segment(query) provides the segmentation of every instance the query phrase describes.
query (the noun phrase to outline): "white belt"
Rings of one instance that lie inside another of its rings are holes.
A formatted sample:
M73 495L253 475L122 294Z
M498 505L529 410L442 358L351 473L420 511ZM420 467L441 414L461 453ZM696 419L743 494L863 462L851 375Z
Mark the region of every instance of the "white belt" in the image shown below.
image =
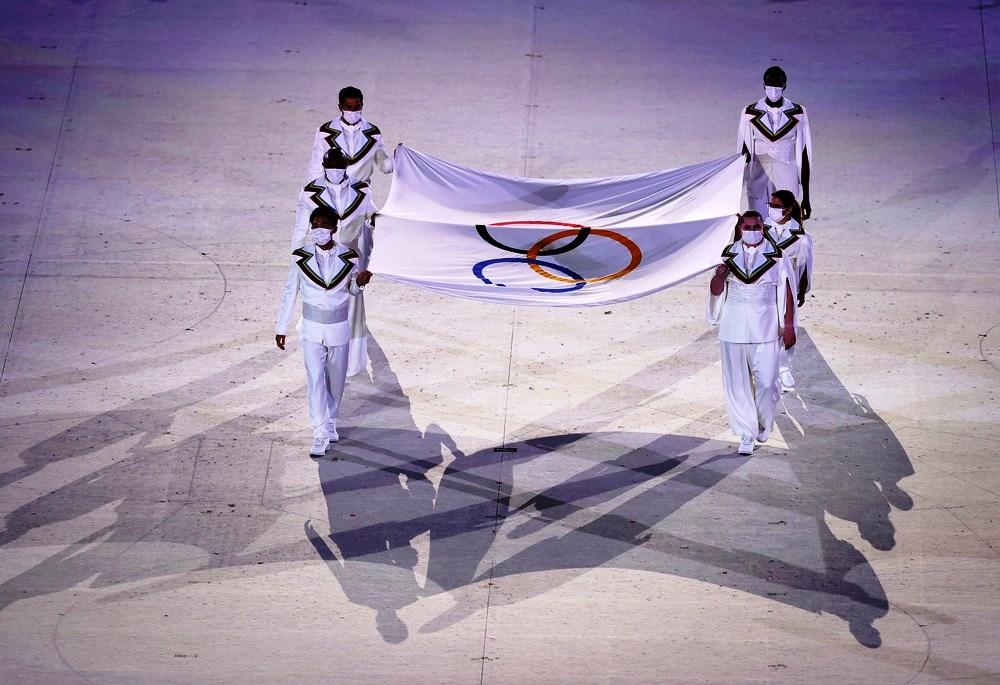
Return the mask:
M730 289L727 300L728 298L731 302L753 304L770 303L775 302L776 294L776 286L772 284L749 285L730 283Z
M347 320L347 307L343 306L334 310L325 309L303 302L302 315L303 319L318 323L327 324L338 323Z

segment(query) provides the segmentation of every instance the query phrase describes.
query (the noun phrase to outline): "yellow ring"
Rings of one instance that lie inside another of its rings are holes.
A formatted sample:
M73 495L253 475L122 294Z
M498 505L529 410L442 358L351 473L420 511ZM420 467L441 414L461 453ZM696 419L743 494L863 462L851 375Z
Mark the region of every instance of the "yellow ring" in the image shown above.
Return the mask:
M595 283L620 278L635 269L641 261L642 255L641 251L635 243L621 234L602 229L591 229L591 234L607 237L618 242L628 250L631 256L629 264L618 272L595 278L589 278L581 280L552 275L545 271L538 263L529 262L529 266L537 273L546 278L566 283ZM563 238L575 235L579 231L571 229L552 234L540 240L528 250L526 256L528 260L535 260L541 250L551 243Z

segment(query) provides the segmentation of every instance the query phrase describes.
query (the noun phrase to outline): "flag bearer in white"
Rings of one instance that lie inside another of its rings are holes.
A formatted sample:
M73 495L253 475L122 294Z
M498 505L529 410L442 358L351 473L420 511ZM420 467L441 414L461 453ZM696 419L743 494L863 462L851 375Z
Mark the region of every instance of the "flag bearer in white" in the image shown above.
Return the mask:
M739 454L752 455L756 441L766 442L772 429L779 392L777 386L779 352L782 346L789 348L795 344L794 303L790 269L778 248L764 237L764 226L760 214L751 210L741 216L738 227L741 237L723 250L723 263L718 266L711 281L708 314L709 323L719 326L722 357L723 384L728 406L731 430L740 438Z
M338 97L340 114L337 118L321 124L316 132L307 176L312 179L321 174L324 153L330 149L338 149L343 152L349 163L348 174L368 183L376 166L384 173L392 173L392 159L385 149L379 127L365 119L362 113L363 105L363 95L361 90L353 86L348 86L341 90Z
M789 261L798 307L804 306L805 298L811 287L813 266L812 236L806 233L801 223L802 219L799 205L791 191L782 189L772 193L768 209L768 216L765 220L765 238L775 244L782 252L783 257ZM793 389L795 383L792 371L792 359L793 349L782 349L780 351L778 376L781 392L787 392Z
M284 291L277 321L275 341L278 348L284 351L287 331L298 294L303 295L302 315L297 325L306 371L309 414L313 432L313 440L310 455L316 457L324 455L330 443L339 440L336 423L339 407L345 384L351 331L348 318L349 302L358 295L371 278L370 272L358 268L358 252L334 240L334 234L338 231L336 214L330 208L317 208L312 215L310 236L313 244L295 249Z
M299 196L292 240L292 249L309 244L310 215L318 206L330 209L336 215L339 228L337 238L339 243L352 249L358 254L358 269L367 270L372 248L372 232L376 207L372 203L369 184L347 174L350 165L341 150L332 147L324 153L321 173L304 187ZM363 295L351 299L348 318L351 330L351 344L348 363L348 375L352 376L366 369L368 360L367 349L367 331Z
M771 192L781 189L791 190L800 200L803 218L808 219L811 213L809 185L812 149L808 116L804 108L783 96L788 77L780 67L772 66L764 72L765 97L745 107L740 117L737 150L747 161L745 180L749 209L765 214Z
M371 243L371 219L376 212L369 183L348 174L349 162L340 150L333 148L324 153L320 173L303 186L298 198L295 223L293 228L292 249L309 243L308 234L310 227L309 216L315 208L324 206L334 210L338 217L338 242L349 245L355 249L367 260L370 255Z

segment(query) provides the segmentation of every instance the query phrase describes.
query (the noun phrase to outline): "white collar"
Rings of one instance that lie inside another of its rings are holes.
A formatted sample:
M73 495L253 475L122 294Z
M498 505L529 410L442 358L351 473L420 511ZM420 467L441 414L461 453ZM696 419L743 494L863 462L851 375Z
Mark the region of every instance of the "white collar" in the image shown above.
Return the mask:
M334 238L334 245L328 250L319 249L319 246L314 243L312 245L312 252L315 258L324 261L328 261L338 253L341 244Z
M756 282L764 273L774 266L777 258L781 256L780 250L775 249L770 242L765 240L755 248L747 248L740 239L728 246L723 253L735 277L742 282L749 284Z
M779 224L768 217L765 221L765 229L770 231L772 237L779 238L778 243L793 232L797 232L800 228L800 224L795 219L791 218L783 224Z

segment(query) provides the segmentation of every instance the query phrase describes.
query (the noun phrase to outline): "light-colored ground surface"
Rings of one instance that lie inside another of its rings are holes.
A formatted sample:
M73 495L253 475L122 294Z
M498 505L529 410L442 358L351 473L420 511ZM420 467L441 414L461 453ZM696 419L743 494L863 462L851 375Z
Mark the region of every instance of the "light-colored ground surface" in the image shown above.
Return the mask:
M986 75L1000 113L1000 8L973 2L774 3L505 1L499 2L63 2L3 3L0 51L0 321L4 360L0 391L0 681L7 683L966 683L1000 683L1000 470L998 463L998 199ZM808 106L814 125L817 279L797 357L800 395L787 397L778 439L750 459L736 457L726 432L717 347L702 318L704 280L606 310L515 310L448 299L377 281L367 299L376 347L372 378L350 384L337 460L309 461L302 370L296 347L282 355L270 343L294 201L314 127L331 113L339 85L359 84L388 141L494 171L556 177L638 172L729 154L739 107L758 97L760 73L773 60L787 67L790 96Z

